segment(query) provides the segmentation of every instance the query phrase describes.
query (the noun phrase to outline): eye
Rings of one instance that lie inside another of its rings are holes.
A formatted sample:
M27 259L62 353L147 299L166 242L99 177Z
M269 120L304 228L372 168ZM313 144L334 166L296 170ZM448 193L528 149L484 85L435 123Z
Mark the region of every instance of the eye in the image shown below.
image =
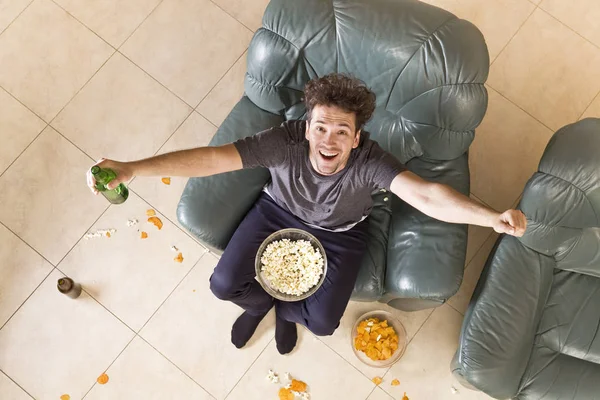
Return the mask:
M347 135L347 132L345 131L339 131L338 134L343 135Z
M320 132L324 132L325 130L323 127L319 126L315 129Z

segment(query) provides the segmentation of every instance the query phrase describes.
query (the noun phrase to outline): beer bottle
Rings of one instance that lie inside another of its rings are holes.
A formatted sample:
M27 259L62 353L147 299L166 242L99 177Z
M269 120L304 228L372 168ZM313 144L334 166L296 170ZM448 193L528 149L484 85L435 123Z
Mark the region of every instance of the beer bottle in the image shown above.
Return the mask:
M71 278L65 277L58 279L57 286L58 290L62 293L73 299L74 299L80 296L82 289L81 285L74 282Z
M107 189L106 185L118 176L116 174L113 170L105 168L105 169L96 166L92 166L91 171L96 181L96 189L103 194L103 195L110 203L119 204L125 202L129 194L127 187L122 182L115 188L111 190Z

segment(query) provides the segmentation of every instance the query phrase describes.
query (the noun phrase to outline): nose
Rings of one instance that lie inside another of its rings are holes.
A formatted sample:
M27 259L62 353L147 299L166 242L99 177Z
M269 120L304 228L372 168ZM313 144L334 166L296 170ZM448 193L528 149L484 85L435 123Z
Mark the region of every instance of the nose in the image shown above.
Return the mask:
M330 131L326 133L324 139L323 137L323 142L328 145L333 145L335 141L335 137L333 133Z

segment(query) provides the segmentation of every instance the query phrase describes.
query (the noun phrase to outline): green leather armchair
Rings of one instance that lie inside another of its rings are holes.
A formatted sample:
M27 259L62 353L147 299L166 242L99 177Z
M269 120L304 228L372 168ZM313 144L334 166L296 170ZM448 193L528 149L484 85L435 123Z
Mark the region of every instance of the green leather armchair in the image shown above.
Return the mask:
M536 172L527 183L519 207L528 218L528 229L523 237L500 236L486 263L464 319L458 349L452 364L454 375L467 386L476 388L497 399L516 398L524 400L553 399L587 400L600 399L600 119L589 118L560 129L549 142Z
M412 171L427 179L447 184L465 194L469 194L468 148L487 108L487 94L484 84L488 76L489 56L483 36L475 26L441 9L413 0L273 0L266 9L262 28L257 30L249 46L244 95L220 127L209 145L215 146L231 142L279 124L286 120L305 118L305 108L302 101L304 83L312 78L334 72L349 73L363 80L377 94L377 107L372 119L365 128L382 147L391 152ZM381 191L373 194L375 204L370 218L370 236L368 248L353 294L353 300L385 302L404 311L439 306L455 293L461 284L466 250L467 226L449 224L431 219L391 194ZM268 170L254 169L189 180L178 207L178 218L181 224L212 249L223 251L239 223L258 196L269 177Z

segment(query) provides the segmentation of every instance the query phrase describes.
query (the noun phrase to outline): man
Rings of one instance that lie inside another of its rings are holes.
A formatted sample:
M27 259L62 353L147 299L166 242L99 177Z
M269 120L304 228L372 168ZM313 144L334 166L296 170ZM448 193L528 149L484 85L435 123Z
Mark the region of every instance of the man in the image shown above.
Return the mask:
M198 148L173 152L133 162L99 161L98 166L113 169L119 176L107 186L111 189L135 176L207 176L247 168L265 167L269 169L272 179L233 235L210 279L210 288L218 298L233 302L245 310L232 326L231 342L240 349L250 339L262 319L272 307L276 308L276 343L280 354L289 353L295 346L297 338L296 323L300 323L317 335L331 335L337 327L351 295L366 246L368 215L372 208L371 191L380 188L388 189L403 200L431 217L452 223L470 224L491 227L500 233L522 236L526 228L526 217L518 210L509 210L501 214L475 202L445 185L428 182L409 171L392 155L386 152L362 130L375 109L375 95L359 80L339 74L332 74L308 82L305 88L307 121L288 121L279 126L223 146ZM294 227L306 230L316 236L325 248L328 260L327 279L315 294L303 301L290 303L276 301L266 293L254 278L254 259L261 242L275 230ZM88 185L95 192L93 176L88 172Z

